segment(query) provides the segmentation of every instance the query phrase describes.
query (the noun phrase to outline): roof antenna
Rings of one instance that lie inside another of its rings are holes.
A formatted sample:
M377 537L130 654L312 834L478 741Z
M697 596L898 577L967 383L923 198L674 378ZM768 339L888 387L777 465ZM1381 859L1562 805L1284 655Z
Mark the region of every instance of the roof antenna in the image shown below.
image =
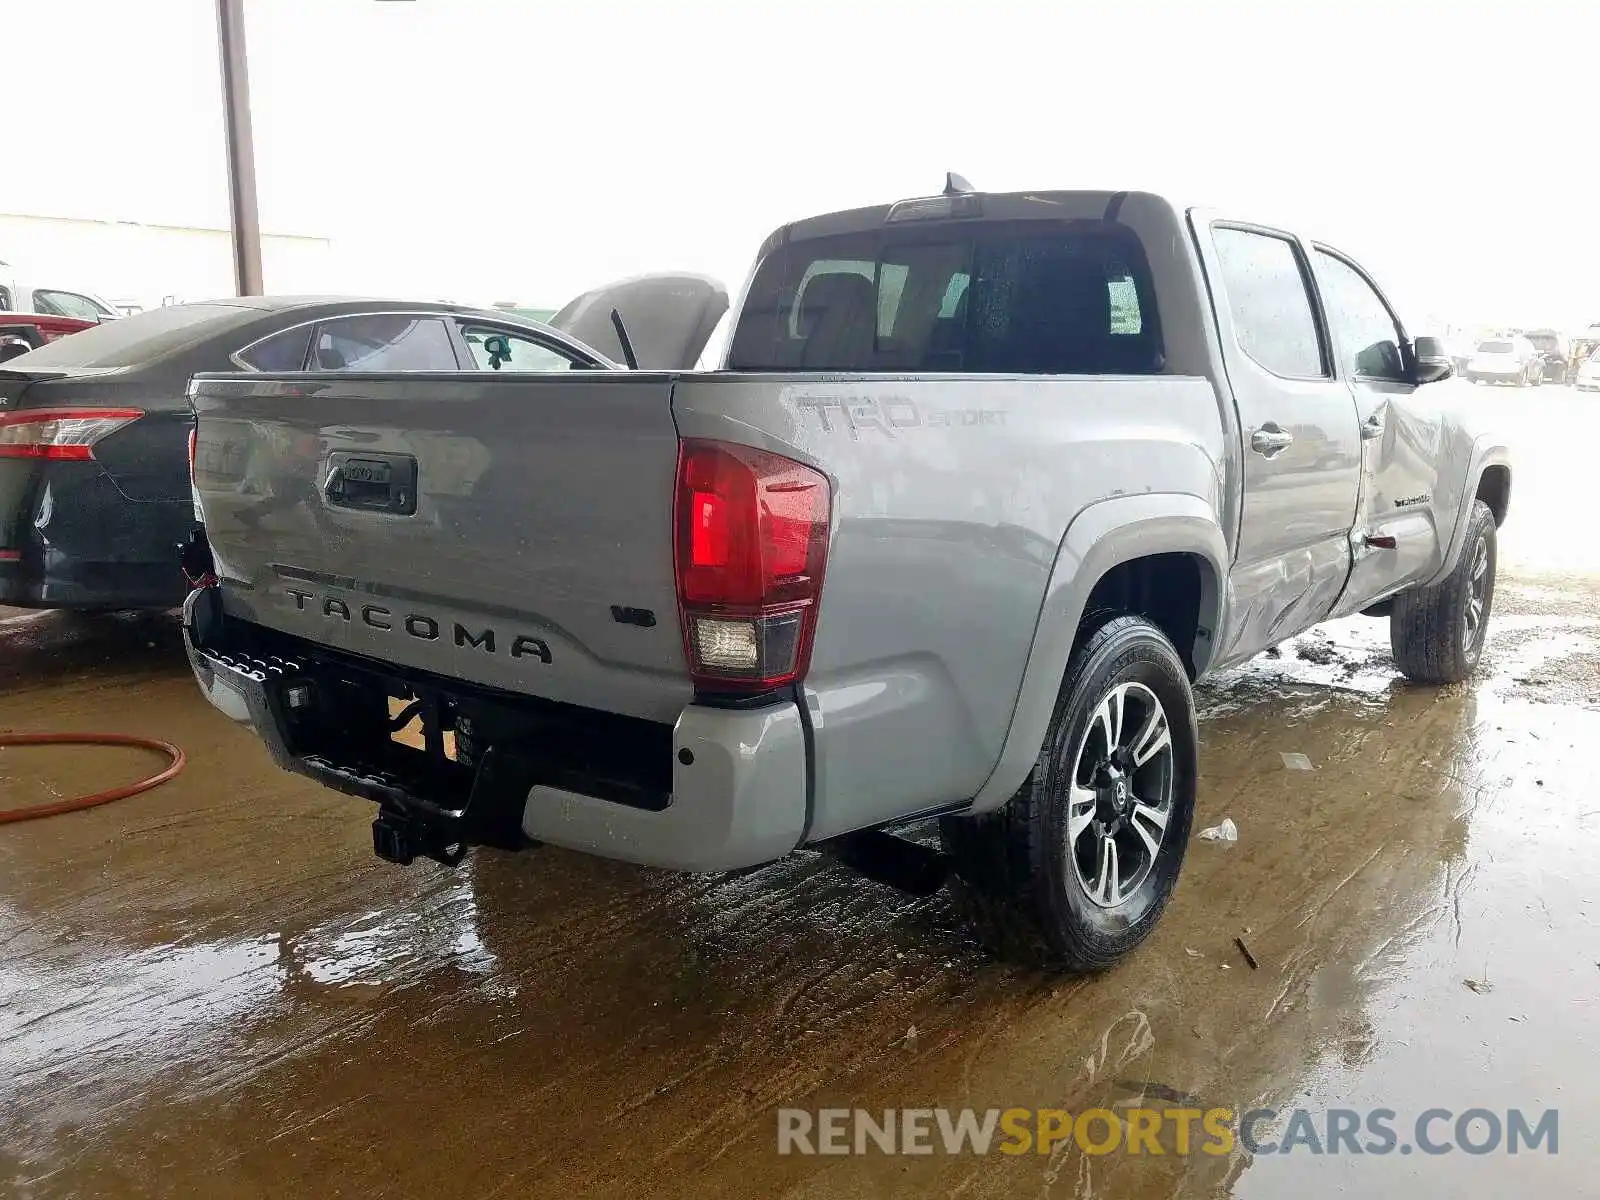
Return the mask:
M965 177L954 172L947 172L945 185L942 195L949 196L974 193L976 189Z

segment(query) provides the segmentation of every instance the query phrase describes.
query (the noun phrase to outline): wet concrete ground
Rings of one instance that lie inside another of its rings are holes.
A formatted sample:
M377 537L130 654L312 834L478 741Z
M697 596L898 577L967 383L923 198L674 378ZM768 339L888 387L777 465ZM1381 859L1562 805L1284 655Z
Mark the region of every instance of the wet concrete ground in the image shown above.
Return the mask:
M274 771L256 741L205 707L189 678L170 619L26 617L0 625L0 729L125 731L175 740L191 754L188 773L163 789L93 812L0 828L0 1196L1069 1196L1600 1195L1600 935L1594 878L1600 869L1600 549L1590 498L1600 401L1549 389L1477 394L1511 420L1519 459L1487 662L1473 685L1440 690L1404 686L1387 661L1386 625L1361 618L1311 634L1205 687L1199 827L1232 818L1238 843L1196 842L1162 927L1126 965L1090 981L1053 978L990 962L967 942L945 900L910 900L803 855L745 877L684 878L546 849L526 856L479 853L460 869L386 867L370 855L368 806ZM1082 1156L778 1157L777 1107L1114 1107L1142 1097L1156 1106L1395 1109L1399 1128L1427 1108L1560 1109L1559 1154ZM3 750L0 786L8 800L96 788L156 766L127 751ZM1306 755L1312 771L1286 768L1284 752Z

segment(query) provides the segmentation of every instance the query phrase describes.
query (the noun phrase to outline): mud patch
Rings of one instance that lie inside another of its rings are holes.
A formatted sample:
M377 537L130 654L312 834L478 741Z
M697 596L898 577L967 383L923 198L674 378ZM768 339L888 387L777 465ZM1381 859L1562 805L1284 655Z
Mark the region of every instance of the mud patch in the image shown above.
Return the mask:
M1579 706L1600 710L1600 627L1572 622L1565 628L1539 627L1510 631L1496 649L1491 663L1496 687L1507 694L1541 703Z
M1313 700L1317 689L1355 693L1378 701L1410 686L1396 671L1390 646L1388 619L1355 617L1333 622L1284 643L1248 663L1213 677L1197 689L1197 701L1204 719L1276 699L1293 707ZM1529 612L1539 593L1523 593L1512 612L1496 611L1491 618L1489 638L1474 686L1536 702L1600 708L1600 617L1587 613L1596 595L1591 588L1556 613Z
M1197 688L1196 697L1203 719L1278 699L1294 707L1332 692L1349 693L1375 700L1385 697L1401 685L1394 670L1386 620L1354 616L1307 632L1240 666L1213 677Z

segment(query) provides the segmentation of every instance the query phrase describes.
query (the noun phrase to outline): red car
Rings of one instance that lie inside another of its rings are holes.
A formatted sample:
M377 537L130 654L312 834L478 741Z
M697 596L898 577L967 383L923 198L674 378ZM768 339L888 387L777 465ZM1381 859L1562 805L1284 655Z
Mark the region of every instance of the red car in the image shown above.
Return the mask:
M0 312L0 363L10 360L64 336L94 327L96 322L78 318L54 315Z

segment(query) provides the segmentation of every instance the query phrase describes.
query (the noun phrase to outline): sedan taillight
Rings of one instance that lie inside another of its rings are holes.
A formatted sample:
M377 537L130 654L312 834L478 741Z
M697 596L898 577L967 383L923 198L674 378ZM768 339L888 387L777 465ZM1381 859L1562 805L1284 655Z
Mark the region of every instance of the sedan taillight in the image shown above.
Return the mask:
M143 416L142 410L126 408L109 409L84 407L28 410L0 414L0 457L45 460L88 460L93 458L93 446L103 438Z

